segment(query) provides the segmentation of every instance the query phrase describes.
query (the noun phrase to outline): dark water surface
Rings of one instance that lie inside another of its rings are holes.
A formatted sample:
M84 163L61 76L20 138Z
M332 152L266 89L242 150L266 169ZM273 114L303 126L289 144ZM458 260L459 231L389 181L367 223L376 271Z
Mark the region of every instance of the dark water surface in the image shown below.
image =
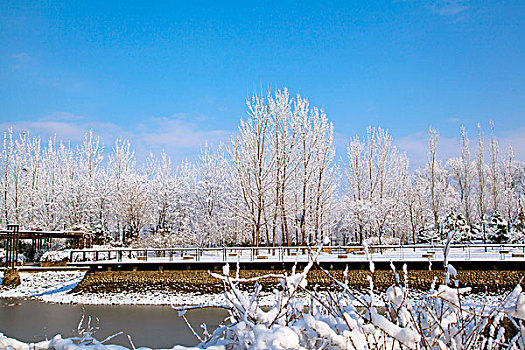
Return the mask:
M0 299L0 330L4 335L18 339L25 342L34 342L49 339L58 333L65 337L78 336L77 327L84 313L85 317L84 328L87 328L87 317L92 316L91 326L99 326L94 335L97 340L101 340L120 331L125 333L109 341L108 343L122 345L132 348L126 335L129 334L136 347L143 346L155 348L168 348L174 345L195 345L199 342L190 332L183 319L178 317L178 313L167 306L96 305L51 304L32 300L14 299ZM227 312L221 309L212 308L187 311L186 316L196 331L201 334L200 324L206 323L210 332L227 316Z

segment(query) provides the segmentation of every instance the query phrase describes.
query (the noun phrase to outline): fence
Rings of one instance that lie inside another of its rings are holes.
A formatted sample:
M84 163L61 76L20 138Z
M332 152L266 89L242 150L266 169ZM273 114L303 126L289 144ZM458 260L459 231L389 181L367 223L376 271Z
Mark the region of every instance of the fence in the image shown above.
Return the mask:
M372 246L335 246L313 247L302 246L288 247L221 247L203 248L197 247L156 249L152 248L130 249L124 248L104 249L70 250L70 262L89 262L112 261L122 262L131 260L148 262L163 261L207 261L211 262L264 261L309 261L318 249L322 249L318 260L376 260L411 261L424 259L433 260L443 260L444 245L376 245ZM448 258L454 260L499 260L524 258L525 252L525 244L507 244L503 245L493 244L476 244L466 245L450 245Z

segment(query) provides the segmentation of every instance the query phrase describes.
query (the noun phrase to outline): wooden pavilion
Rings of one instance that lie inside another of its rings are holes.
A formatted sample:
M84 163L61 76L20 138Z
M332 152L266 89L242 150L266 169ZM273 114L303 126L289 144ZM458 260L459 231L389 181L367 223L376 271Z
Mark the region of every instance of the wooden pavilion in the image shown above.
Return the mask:
M8 268L13 268L17 265L20 246L20 240L31 240L33 248L36 250L41 250L46 244L49 245L53 239L73 239L73 248L82 248L91 246L91 236L89 233L77 231L41 231L19 230L19 225L7 225L7 230L0 230L0 241L4 241L5 255L5 266Z

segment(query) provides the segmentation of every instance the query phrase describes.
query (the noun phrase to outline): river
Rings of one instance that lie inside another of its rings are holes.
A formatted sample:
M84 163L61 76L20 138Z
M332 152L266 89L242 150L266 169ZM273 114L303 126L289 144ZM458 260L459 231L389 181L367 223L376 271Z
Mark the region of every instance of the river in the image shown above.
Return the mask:
M15 338L25 342L34 342L44 340L60 333L64 337L78 336L77 327L84 313L84 328L86 328L88 316L92 318L91 325L100 328L93 334L99 341L122 330L123 334L113 339L108 343L122 345L132 348L126 335L130 335L135 347L145 346L155 348L168 348L174 345L183 345L187 346L196 345L198 341L188 328L183 319L178 317L178 313L167 306L96 305L58 304L51 304L33 300L15 299L0 299L0 332L9 337ZM187 318L198 333L202 332L199 324L206 323L210 332L227 316L227 312L221 309L212 308L208 309L192 310L186 313Z

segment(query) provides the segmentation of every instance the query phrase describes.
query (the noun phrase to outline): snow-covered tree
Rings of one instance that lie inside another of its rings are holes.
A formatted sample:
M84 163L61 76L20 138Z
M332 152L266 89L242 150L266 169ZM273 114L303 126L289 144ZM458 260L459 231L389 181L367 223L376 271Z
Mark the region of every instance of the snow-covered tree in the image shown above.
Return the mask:
M516 191L518 186L520 173L519 164L514 158L512 146L509 147L502 162L501 168L502 186L500 200L500 213L507 222L512 222L512 221L516 214L516 210L518 206L518 201L519 193Z
M197 214L195 218L197 234L201 236L200 241L209 245L228 246L236 243L233 238L233 224L232 213L229 209L233 198L233 190L231 186L231 181L228 162L220 146L214 151L206 143L202 150L196 167L197 177L197 181L195 191L195 202Z
M366 137L362 140L357 136L352 139L347 147L348 161L345 170L347 183L346 190L346 202L349 218L354 224L354 230L357 240L362 243L369 235L378 235L392 228L387 226L394 218L396 206L400 204L399 200L402 189L404 173L408 167L405 156L399 154L388 132L380 128L368 128Z
M261 245L261 236L267 223L266 211L271 204L268 200L269 193L272 183L270 176L272 167L275 160L274 155L271 151L268 142L268 131L270 126L271 118L267 99L261 96L255 96L247 102L249 118L246 122L241 119L238 133L232 136L229 152L235 171L234 179L237 192L241 200L235 212L251 227L252 243L256 246Z
M346 161L335 162L334 128L324 111L312 106L301 96L292 97L286 88L254 96L248 103L248 119L243 121L227 146L214 149L204 145L199 159L173 167L165 152L153 154L138 166L130 141L118 138L107 152L100 139L90 131L78 145L52 137L44 141L25 132L17 134L11 129L5 131L0 151L0 225L19 223L22 229L55 230L82 227L94 233L97 241L127 244L141 237L143 244L158 246L189 245L194 246L311 244L327 237L334 238L334 242L386 242L390 241L415 242L445 240L451 231L445 224L448 212L454 210L456 241L487 240L487 228L494 235L496 224L487 225L488 218L500 216L507 224L508 240L522 243L522 209L519 203L525 201L525 164L515 158L511 148L501 156L492 123L486 161L483 133L478 123L477 155L471 159L467 133L463 126L459 146L459 157L445 160L438 157L439 132L429 127L427 161L421 168L411 170L407 156L399 152L388 130L369 127L364 137L353 137L348 144Z
M113 189L111 203L115 217L115 239L125 244L127 240L137 234L136 229L142 226L143 222L141 213L145 210L142 205L143 198L137 198L141 193L133 193L133 191L139 191L144 188L144 184L136 172L135 165L134 152L129 141L118 138L115 142L112 152L109 156L108 167L109 176Z
M450 170L450 174L458 191L459 196L459 200L462 206L461 210L468 224L470 225L473 219L472 200L472 192L475 172L474 167L470 160L469 139L464 126L461 127L461 139L460 146L461 154L460 158L453 158L448 161L447 165Z
M460 213L456 214L454 210L451 210L447 216L443 224L443 230L446 236L447 241L451 241L453 243L466 243L471 242L474 238L472 235L471 227L468 224L464 216Z
M494 125L492 121L490 123L491 138L490 147L490 162L489 169L490 189L492 200L492 212L498 210L499 206L500 191L501 187L501 182L499 164L499 146L495 136L494 129Z
M490 220L488 224L488 237L489 243L496 244L500 244L507 243L509 239L508 224L506 220L502 217L498 211L495 211Z
M480 235L484 243L486 243L486 237L485 226L487 207L487 191L488 183L487 179L489 172L488 166L484 163L483 154L483 138L480 124L478 122L478 150L476 160L476 197L476 204L478 217L478 221L480 224L481 231L475 233ZM478 225L472 225L472 227L478 228Z
M512 243L521 244L525 243L525 211L521 202L520 202L518 206L518 212L516 218L512 224L510 234L510 242Z
M431 240L434 238L433 234L440 234L433 224L431 229L427 226L433 221L426 209L427 200L425 188L426 183L422 173L421 169L417 169L414 175L414 177L406 176L404 188L404 192L402 196L403 207L404 211L401 216L406 218L406 221L410 228L412 238L411 242L423 242L429 240L421 236L432 231ZM433 241L435 242L439 241L439 237Z

